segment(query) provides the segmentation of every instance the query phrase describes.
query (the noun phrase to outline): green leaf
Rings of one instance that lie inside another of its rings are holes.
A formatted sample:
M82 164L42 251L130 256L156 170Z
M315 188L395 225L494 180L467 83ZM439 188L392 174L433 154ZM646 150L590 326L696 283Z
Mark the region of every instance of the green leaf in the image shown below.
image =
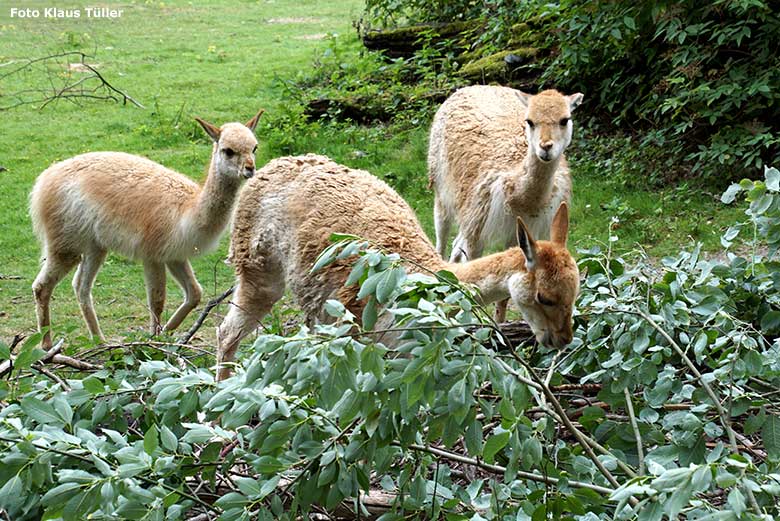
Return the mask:
M763 332L768 333L775 333L780 332L780 311L772 310L763 315L761 319L761 328Z
M510 431L506 431L490 436L485 443L483 451L483 459L488 463L493 463L496 453L505 447L509 441L510 435Z
M82 381L83 388L91 394L96 395L102 394L105 390L103 382L95 376L90 376Z
M768 190L775 191L775 192L780 191L780 171L773 167L766 167L765 172L766 186Z
M249 500L243 495L237 492L229 492L216 500L215 505L225 510L229 510L233 508L242 508L248 504Z
M362 315L362 325L365 330L369 330L373 329L376 323L377 319L377 310L375 300L371 296L365 304Z
M173 452L177 450L178 444L178 440L176 436L167 426L163 425L160 430L160 437L163 447L168 450Z
M761 433L762 439L769 458L776 461L780 459L780 417L776 414L769 414L766 419L762 428Z
M41 499L41 503L45 506L58 505L65 502L76 493L76 491L80 489L82 485L74 482L68 482L57 486L49 490ZM2 492L0 490L0 496L2 496Z
M448 393L448 409L450 413L452 413L460 409L466 402L466 390L465 379L459 379L450 389Z
M150 428L146 432L144 436L144 443L143 441L144 450L148 455L152 456L155 451L159 446L158 429L156 425L152 424Z
M50 423L63 425L64 423L63 419L57 414L52 405L30 396L27 396L21 400L20 405L24 413L37 422L43 424L50 424Z

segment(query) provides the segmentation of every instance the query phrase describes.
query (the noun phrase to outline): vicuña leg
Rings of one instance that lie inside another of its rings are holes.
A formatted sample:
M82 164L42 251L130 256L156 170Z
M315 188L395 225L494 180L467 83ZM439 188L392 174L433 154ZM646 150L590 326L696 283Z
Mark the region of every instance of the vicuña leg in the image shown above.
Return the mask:
M102 342L106 340L100 328L96 313L95 313L92 295L92 291L97 274L106 257L106 250L94 246L85 251L73 279L72 285L81 309L82 315L89 331L93 339Z
M184 301L170 318L164 326L164 331L170 331L176 329L188 314L199 304L202 294L202 289L195 276L189 261L177 261L167 263L168 270L181 287L185 294Z
M240 341L257 327L261 320L271 309L275 302L283 296L285 285L282 273L277 273L275 277L271 277L269 273L264 273L261 277L253 278L242 276L237 286L228 314L217 329L218 352L217 357L217 380L223 380L230 376L231 369L227 364L233 360Z
M59 253L49 252L39 273L32 286L34 296L36 303L36 311L39 331L45 331L41 343L42 348L48 350L52 346L50 329L50 302L53 290L57 284L79 261L79 255L74 253Z
M437 195L434 202L434 219L436 238L436 247L437 251L442 258L445 258L451 227L451 218L442 202Z
M165 265L163 264L151 261L144 261L144 270L147 294L147 299L150 312L150 331L152 335L158 335L161 331L161 326L160 321L164 306L166 293L166 280Z

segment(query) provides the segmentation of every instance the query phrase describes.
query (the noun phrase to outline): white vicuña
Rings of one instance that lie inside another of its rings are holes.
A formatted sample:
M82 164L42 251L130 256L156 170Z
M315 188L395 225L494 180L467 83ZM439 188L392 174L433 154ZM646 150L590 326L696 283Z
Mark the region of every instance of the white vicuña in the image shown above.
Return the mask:
M549 237L553 217L563 201L570 205L572 183L563 153L572 137L571 111L581 103L583 95L579 93L565 96L554 90L547 90L533 96L507 87L489 86L472 86L458 90L444 102L435 115L431 130L428 160L430 182L435 192L434 214L437 252L444 258L452 224L458 224L459 231L453 243L450 262L476 259L485 247L495 246L504 247L513 241L516 218L521 217L535 237L545 239Z
M228 222L242 179L253 177L255 170L254 156L257 144L254 131L262 110L246 124L228 123L220 128L196 117L214 143L207 179L202 187L187 177L145 158L120 152L100 152L83 154L52 165L39 176L31 193L30 211L35 231L42 243L43 266L33 284L39 330L44 332L42 346L51 347L50 322L50 300L54 287L74 266L79 265L72 281L89 333L97 340L104 340L93 306L92 289L97 273L109 250L143 261L153 334L158 333L165 299L166 267L185 292L185 300L167 322L164 329L173 330L199 302L202 291L194 275L189 259L215 247Z
M413 262L408 269L451 270L462 281L476 285L485 303L511 298L523 312L539 341L559 348L571 341L573 304L579 288L578 268L566 247L568 228L568 211L565 203L559 208L552 226L552 240L535 242L520 218L516 222L516 241L521 246L463 264L451 264L442 260L423 231L413 211L401 197L384 182L364 171L350 169L320 155L277 158L261 169L242 191L233 221L230 260L237 274L237 285L229 312L218 329L218 378L229 376L229 364L241 339L254 330L288 286L310 321L327 320L323 312L324 303L331 298L339 299L359 318L364 304L357 297L358 288L344 286L353 259L339 261L313 274L311 269L318 255L327 247L332 233L351 233L366 239Z

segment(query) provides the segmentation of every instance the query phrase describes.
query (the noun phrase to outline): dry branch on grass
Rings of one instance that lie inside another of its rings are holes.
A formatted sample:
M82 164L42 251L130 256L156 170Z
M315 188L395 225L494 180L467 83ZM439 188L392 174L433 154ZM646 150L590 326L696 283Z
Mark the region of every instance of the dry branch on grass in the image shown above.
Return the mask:
M30 59L22 60L20 65L15 60L2 66L12 68L0 75L0 86L7 85L12 78L18 80L20 76L26 76L20 82L23 87L5 94L0 91L0 111L9 110L20 106L37 105L42 108L55 101L64 100L75 103L86 100L96 100L120 102L124 104L130 103L140 108L146 108L131 96L116 86L97 70L95 66L85 61L92 56L78 51L70 51Z

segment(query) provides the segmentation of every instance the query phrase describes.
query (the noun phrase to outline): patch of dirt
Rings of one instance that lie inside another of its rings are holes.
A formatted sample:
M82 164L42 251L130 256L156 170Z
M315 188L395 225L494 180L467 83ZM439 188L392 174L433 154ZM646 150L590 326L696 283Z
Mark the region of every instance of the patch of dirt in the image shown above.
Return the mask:
M327 33L317 33L313 34L309 34L296 37L295 38L295 39L302 40L320 40L324 39L327 35Z
M267 23L274 24L294 24L317 23L321 23L322 19L317 18L299 17L282 17L280 18L272 18L267 20Z
M89 68L82 63L70 63L68 66L68 70L72 72L91 72ZM100 64L89 64L90 67L95 68L100 67Z

